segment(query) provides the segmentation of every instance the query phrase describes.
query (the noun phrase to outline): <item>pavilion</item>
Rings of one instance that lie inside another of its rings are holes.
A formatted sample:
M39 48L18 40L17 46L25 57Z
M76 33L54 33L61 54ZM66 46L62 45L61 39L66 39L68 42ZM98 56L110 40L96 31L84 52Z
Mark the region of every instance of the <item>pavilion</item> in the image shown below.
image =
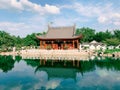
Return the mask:
M74 26L62 27L51 27L49 24L48 26L48 30L46 34L42 36L36 36L40 41L40 49L78 49L79 47L80 40L82 37L82 35L76 36L75 33L75 29L76 29L74 24Z

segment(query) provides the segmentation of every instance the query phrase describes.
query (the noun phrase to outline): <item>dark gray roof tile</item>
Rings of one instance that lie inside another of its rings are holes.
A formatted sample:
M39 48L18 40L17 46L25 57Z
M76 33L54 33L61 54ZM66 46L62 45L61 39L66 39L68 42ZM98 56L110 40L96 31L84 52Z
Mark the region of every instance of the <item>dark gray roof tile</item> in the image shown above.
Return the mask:
M48 38L72 38L74 36L75 28L73 27L50 27L49 26L48 31L45 37Z
M48 26L48 30L45 36L37 36L37 38L42 39L67 39L72 38L76 38L79 36L75 36L75 26L63 27L52 27Z

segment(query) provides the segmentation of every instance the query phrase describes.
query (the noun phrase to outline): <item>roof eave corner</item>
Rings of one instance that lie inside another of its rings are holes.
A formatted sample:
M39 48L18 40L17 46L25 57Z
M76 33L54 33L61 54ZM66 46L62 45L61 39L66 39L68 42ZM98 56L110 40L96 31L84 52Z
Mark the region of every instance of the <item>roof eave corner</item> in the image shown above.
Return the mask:
M79 37L78 38L82 39L83 37L83 35L81 34L77 36Z
M35 36L38 40L40 37L41 36L35 35Z

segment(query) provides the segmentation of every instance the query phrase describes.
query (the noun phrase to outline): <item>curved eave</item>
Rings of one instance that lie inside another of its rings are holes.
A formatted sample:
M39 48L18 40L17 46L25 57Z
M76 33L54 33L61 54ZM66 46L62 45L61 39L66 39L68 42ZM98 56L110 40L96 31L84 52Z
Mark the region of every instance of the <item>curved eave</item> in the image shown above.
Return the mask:
M70 40L77 39L81 39L82 37L82 35L78 35L80 36L77 36L69 38L47 38L39 36L35 36L40 40Z

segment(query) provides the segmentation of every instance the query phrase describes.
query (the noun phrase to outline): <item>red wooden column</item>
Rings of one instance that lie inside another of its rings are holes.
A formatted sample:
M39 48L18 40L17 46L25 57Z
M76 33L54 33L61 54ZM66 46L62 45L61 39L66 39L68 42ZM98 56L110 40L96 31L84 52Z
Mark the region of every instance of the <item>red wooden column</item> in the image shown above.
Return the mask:
M43 45L44 49L46 49L46 45L48 45L44 42L46 41L43 41Z
M72 41L73 43L72 42L73 45L73 50L74 48L74 40Z
M43 41L41 39L40 44L40 49L42 49L43 45Z

